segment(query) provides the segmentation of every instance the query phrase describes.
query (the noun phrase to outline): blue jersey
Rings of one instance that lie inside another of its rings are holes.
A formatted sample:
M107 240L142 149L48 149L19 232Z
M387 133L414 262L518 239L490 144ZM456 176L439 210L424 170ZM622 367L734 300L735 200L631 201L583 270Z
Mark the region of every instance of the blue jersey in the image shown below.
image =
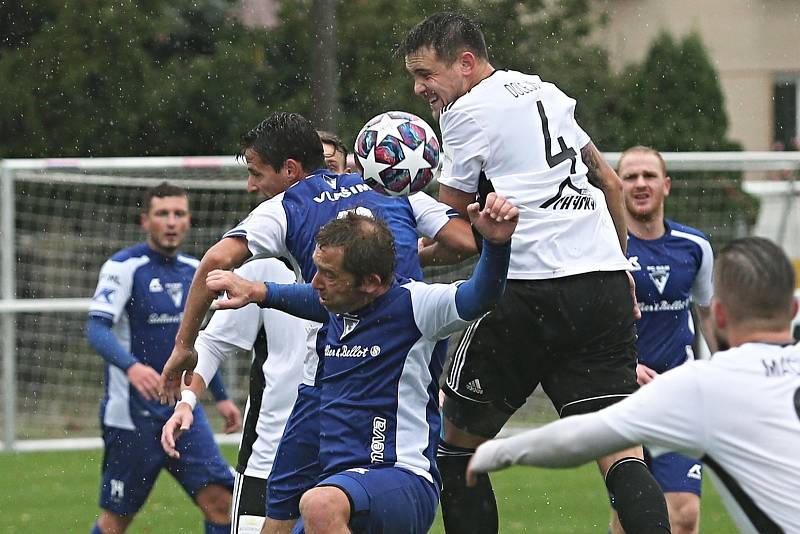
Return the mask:
M252 254L288 258L293 265L299 281L310 282L317 270L312 259L316 235L322 226L339 215L351 210L383 219L391 230L395 239L397 263L395 273L420 281L423 277L417 254L419 234L433 238L455 213L446 206L421 193L401 198L382 195L367 186L360 175L354 174L337 175L321 168L293 185L283 193L259 205L238 225L226 233L224 237L245 238ZM303 382L312 386L315 382L317 363L315 341L311 337Z
M358 311L345 314L328 313L324 338L320 336L318 352L325 362L320 383L320 460L323 477L352 468L400 467L417 474L430 482L440 483L435 457L441 423L438 400L439 381L446 354L445 338L455 331L465 328L470 322L461 318L456 307L457 284L428 284L399 278L389 291ZM293 298L288 302L296 306L319 306L316 292L308 285L291 288ZM281 299L279 288L270 287L270 306Z
M114 334L120 344L138 360L160 373L172 350L184 307L184 302L199 261L182 253L174 257L163 256L150 248L147 243L141 243L114 254L101 268L98 285L90 306L89 316L112 320ZM130 383L124 370L115 366L106 363L106 391L101 407L103 424L111 427L134 430L136 418L150 416L168 418L174 410L169 406L161 405L158 400L146 401Z
M683 363L688 359L693 359L692 345L694 330L690 310L692 303L702 306L709 306L713 291L712 283L713 253L706 236L696 229L665 220L666 234L655 240L643 240L629 233L627 250L636 284L636 297L643 316L637 323L638 338L636 343L639 361L658 372L662 373Z

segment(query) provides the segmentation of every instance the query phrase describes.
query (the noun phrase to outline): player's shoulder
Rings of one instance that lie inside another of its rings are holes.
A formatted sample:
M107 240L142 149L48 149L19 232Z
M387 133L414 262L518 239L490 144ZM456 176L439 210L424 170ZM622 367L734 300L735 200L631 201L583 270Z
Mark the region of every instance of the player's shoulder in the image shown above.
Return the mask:
M244 278L251 280L267 280L284 283L290 283L295 282L294 271L289 268L288 261L279 258L262 256L257 256L248 260L241 266L234 271Z
M668 230L670 239L677 242L691 242L695 247L699 248L702 254L712 254L712 248L708 237L701 231L695 228L675 222L669 219L665 219L665 224Z
M109 258L109 261L119 263L123 263L131 260L135 260L149 257L150 250L146 243L142 242L118 251Z
M199 266L200 260L199 260L193 256L186 254L182 253L178 253L176 260L181 263L188 265L195 269Z
M670 219L666 219L665 221L672 235L679 238L692 238L689 236L702 239L707 242L709 241L707 235L700 230L690 226L682 224Z

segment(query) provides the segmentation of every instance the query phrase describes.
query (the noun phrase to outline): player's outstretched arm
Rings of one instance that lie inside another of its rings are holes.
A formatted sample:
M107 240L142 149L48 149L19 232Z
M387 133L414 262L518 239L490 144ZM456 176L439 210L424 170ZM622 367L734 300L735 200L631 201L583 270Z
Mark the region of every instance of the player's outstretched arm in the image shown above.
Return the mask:
M613 221L623 253L627 251L627 229L624 214L624 200L621 180L613 168L609 166L601 154L591 141L581 149L581 158L588 168L587 176L590 182L603 191L609 212Z
M509 438L490 440L478 447L467 468L467 485L474 485L477 474L500 470L515 464L557 468L578 466L615 451L627 449L633 444L610 428L596 413L569 417L530 431L525 432Z
M216 294L226 293L227 298L221 298L213 302L214 308L219 310L230 309L238 309L252 303L262 303L266 298L266 287L264 283L255 281L248 280L230 271L216 269L208 273L206 280L207 287Z
M214 269L228 269L237 267L250 256L246 241L238 238L225 238L210 248L203 257L193 279L171 356L165 364L160 379L160 399L163 404L173 404L180 396L180 377L185 370L184 384L190 384L192 372L196 364L197 356L194 346L201 324L215 295L206 285L207 274Z

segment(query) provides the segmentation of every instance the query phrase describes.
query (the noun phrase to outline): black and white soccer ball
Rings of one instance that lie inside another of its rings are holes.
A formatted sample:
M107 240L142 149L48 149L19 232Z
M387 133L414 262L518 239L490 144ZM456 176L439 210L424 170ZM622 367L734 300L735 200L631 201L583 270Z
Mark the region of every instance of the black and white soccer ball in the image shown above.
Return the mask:
M433 129L422 119L413 114L400 111L388 111L378 115L366 123L357 136L354 151L356 162L362 171L363 178L368 185L380 193L391 196L405 196L423 189L434 177L439 170L440 156L440 144Z

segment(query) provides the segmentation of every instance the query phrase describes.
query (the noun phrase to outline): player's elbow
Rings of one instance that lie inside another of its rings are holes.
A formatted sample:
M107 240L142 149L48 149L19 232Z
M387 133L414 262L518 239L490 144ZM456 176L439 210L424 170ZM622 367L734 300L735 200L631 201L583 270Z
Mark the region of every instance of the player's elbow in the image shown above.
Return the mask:
M235 268L241 265L244 260L250 255L246 242L238 238L225 238L217 243L208 250L202 258L201 263L204 272L209 272L215 269L222 269L227 270Z

